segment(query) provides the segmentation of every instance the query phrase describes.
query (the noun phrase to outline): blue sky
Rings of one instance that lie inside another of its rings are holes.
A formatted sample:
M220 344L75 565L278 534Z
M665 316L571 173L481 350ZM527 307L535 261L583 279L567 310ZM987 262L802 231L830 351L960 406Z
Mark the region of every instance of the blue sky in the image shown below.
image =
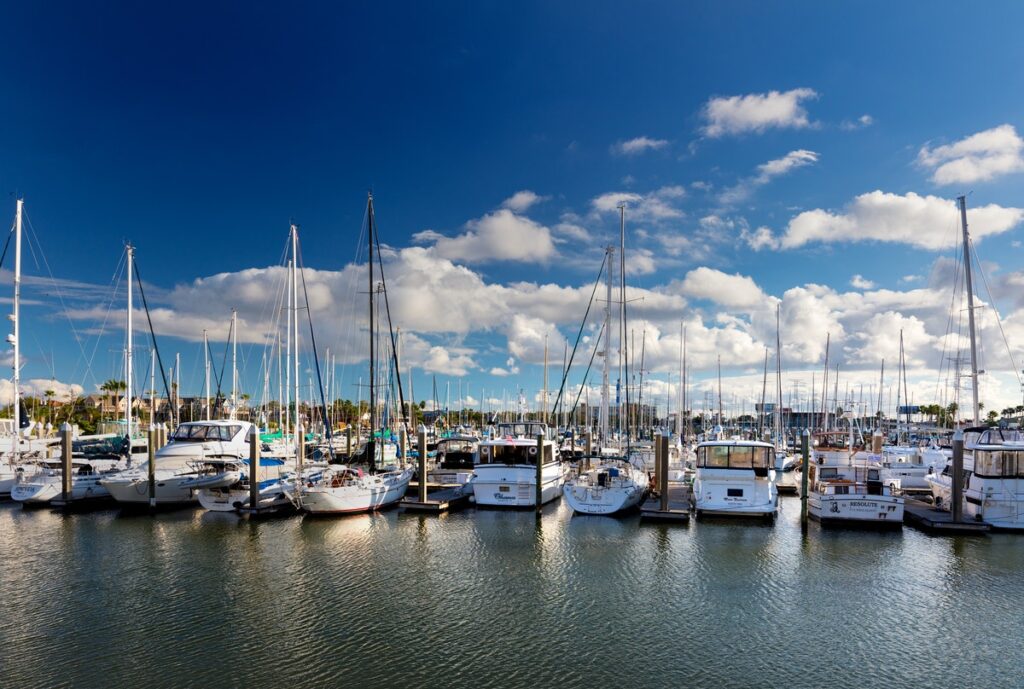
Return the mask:
M923 396L938 396L952 285L947 276L956 218L941 201L969 192L971 208L983 208L977 241L1014 356L1019 359L1024 317L1019 311L1022 172L1017 164L1024 98L1023 8L1014 3L864 3L841 7L818 3L595 3L394 4L370 6L233 4L11 6L0 32L1 179L11 213L20 193L49 268L27 255L27 273L70 281L61 293L44 283L27 288L25 377L93 387L116 372L123 333L103 322L124 240L135 243L167 357L180 350L185 384L198 386L201 328L220 329L236 306L247 325L243 379L254 394L275 273L245 271L278 265L290 220L300 223L306 266L319 270L325 297L316 309L318 340L351 360L345 377L359 376L352 303L364 299L343 269L355 260L367 189L375 192L382 241L394 249L388 268L403 301L417 388L461 376L474 398L539 387L538 332L554 343L576 331L604 244L614 238L618 217L601 209L626 199L631 285L644 292L635 325L651 335L653 376L671 390L679 319L692 320L695 377L707 376L716 353L741 398L774 331L774 303L783 303L786 371L821 371L825 333L836 329L838 359L853 383L875 380L881 356L893 357L892 327L915 331L910 368ZM992 405L1019 394L993 318L985 334Z

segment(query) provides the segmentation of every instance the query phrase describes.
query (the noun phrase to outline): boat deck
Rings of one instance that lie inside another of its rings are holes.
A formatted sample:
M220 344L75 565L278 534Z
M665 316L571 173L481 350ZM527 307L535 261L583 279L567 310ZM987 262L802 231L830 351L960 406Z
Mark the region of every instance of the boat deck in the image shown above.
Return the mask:
M669 485L668 510L661 510L661 496L651 495L640 507L641 522L671 522L686 524L690 521L691 498L691 486L687 484L675 483Z
M468 504L473 490L465 490L463 485L456 485L442 488L428 493L426 501L421 502L415 494L404 498L399 505L403 507L408 511L413 511L431 514L437 514L462 507Z
M925 502L907 497L904 502L904 523L908 524L928 533L948 535L982 535L990 531L990 524L969 520L954 521L951 512L940 510Z

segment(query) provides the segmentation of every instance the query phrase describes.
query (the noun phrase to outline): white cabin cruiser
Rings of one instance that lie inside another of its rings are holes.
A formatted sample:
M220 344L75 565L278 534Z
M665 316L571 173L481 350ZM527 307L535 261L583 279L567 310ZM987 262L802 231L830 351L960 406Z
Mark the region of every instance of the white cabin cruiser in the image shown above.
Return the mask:
M435 467L426 473L429 481L442 484L466 484L472 477L474 469L478 462L480 438L467 434L455 434L438 440L436 447Z
M476 504L480 506L536 507L537 462L541 464L541 504L558 498L561 493L567 467L561 461L556 444L551 438L546 424L537 422L516 422L497 425L496 437L482 441L479 446L479 459L471 484ZM537 435L543 436L538 449ZM538 457L539 449L543 456Z
M11 491L11 499L28 506L46 506L54 499L62 496L63 486L63 466L61 458L53 458L40 462L33 472L21 471ZM113 459L72 458L71 501L87 501L110 499L110 492L100 484L101 479L114 475L125 468L124 461Z
M648 474L640 464L640 458L630 456L630 460L620 457L612 457L602 458L596 466L565 482L563 489L563 495L573 511L580 514L611 515L629 510L639 505L648 489L650 481Z
M994 530L1024 531L1024 431L990 427L974 435L965 430L965 449L972 450L973 466L964 485L963 498L964 515L989 524ZM969 472L967 455L965 451L965 473Z
M293 462L276 457L260 457L258 464L257 479L259 483L259 491L258 508L287 507L293 505L295 494L295 466ZM239 460L229 460L225 463L238 470L238 480L228 485L208 486L199 489L197 495L200 505L208 511L228 512L250 507L250 459ZM320 476L309 474L306 479L312 480Z
M774 518L778 508L778 494L775 484L775 472L774 467L775 449L772 444L758 441L736 440L713 440L700 443L696 449L697 461L693 489L695 507L697 515L737 516Z
M947 455L936 446L926 447L906 447L888 446L883 448L881 454L869 454L866 459L880 469L880 478L890 489L894 493L927 493L931 490L927 478L945 465Z
M174 431L167 445L157 450L154 462L156 486L155 496L157 506L175 506L193 504L197 501L197 491L202 488L212 488L230 485L240 480L242 460L249 455L248 433L253 425L249 422L233 420L184 422ZM139 466L102 479L101 483L122 506L149 506L148 461Z
M847 434L840 432L820 433L815 435L816 445L811 451L811 461L808 473L808 515L825 526L856 526L885 529L903 528L904 498L892 494L891 488L882 481L880 468L866 461L858 465L853 461L852 428L847 441Z

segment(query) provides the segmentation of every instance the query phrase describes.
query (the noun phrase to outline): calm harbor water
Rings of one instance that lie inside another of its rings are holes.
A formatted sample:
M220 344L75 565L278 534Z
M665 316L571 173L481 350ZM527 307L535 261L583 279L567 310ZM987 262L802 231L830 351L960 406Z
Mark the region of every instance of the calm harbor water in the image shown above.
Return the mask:
M1019 686L1024 668L1024 537L1001 534L978 539L934 538L906 528L902 533L824 532L814 523L805 538L798 528L799 502L789 499L775 527L727 522L694 523L687 527L639 525L638 518L571 517L565 505L550 505L539 522L532 513L468 510L438 518L394 512L329 520L295 518L251 524L229 515L187 511L150 517L106 512L70 516L0 505L0 584L4 609L0 619L0 684L7 687L180 686L538 687L890 687Z

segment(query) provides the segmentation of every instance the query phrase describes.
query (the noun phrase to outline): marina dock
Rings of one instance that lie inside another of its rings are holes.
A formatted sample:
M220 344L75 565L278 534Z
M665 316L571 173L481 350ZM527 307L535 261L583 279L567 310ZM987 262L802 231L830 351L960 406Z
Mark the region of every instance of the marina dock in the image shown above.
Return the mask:
M904 523L931 534L942 535L984 535L990 531L990 525L984 522L969 520L954 521L951 512L938 509L928 503L907 497L904 503Z
M426 501L421 501L417 496L410 496L403 499L399 504L407 510L412 511L431 514L439 514L443 512L461 508L469 504L469 500L472 494L472 490L466 490L464 485L447 486L429 493Z
M688 484L671 484L668 490L668 500L667 509L663 509L661 496L655 495L650 496L640 507L641 522L673 522L687 525L690 519L691 495L691 488Z

